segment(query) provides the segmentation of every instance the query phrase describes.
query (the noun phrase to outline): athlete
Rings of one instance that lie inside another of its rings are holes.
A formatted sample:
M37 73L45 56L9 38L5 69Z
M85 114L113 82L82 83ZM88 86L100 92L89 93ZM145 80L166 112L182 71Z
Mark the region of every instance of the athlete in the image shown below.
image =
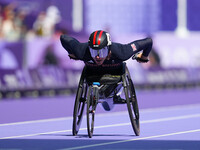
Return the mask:
M101 30L102 31L95 31L90 35L89 40L88 42L82 43L81 43L76 39L67 35L61 35L60 39L63 47L68 51L69 55L70 58L84 61L86 65L92 64L98 66L100 66L104 64L113 64L113 60L119 63L127 60L132 56L142 50L143 50L143 52L137 55L136 60L141 63L148 62L148 56L152 48L152 40L151 38L147 38L139 40L134 41L128 44L123 44L112 42L109 33L106 32Z
M145 63L149 61L148 56L152 48L152 39L150 38L140 39L142 40L137 40L127 44L122 44L114 42L112 42L109 33L102 30L98 30L100 31L95 31L90 35L89 40L88 42L82 43L80 42L76 39L67 35L61 35L60 39L63 47L68 51L68 56L72 59L84 61L85 65L89 68L93 68L89 72L95 74L100 74L116 72L122 67L123 61L125 61L132 57L133 57L140 63ZM138 52L142 51L142 53Z

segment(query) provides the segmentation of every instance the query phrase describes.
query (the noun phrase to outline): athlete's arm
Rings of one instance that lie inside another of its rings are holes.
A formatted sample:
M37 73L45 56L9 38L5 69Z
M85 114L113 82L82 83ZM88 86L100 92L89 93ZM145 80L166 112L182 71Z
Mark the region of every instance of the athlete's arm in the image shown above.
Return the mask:
M81 43L76 39L67 35L62 35L61 34L60 39L62 45L65 49L66 50L68 51L69 55L69 56L73 56L72 59L75 56L76 59L78 59L82 60L85 54L86 50L88 46L88 44L86 43Z
M132 47L135 52L133 53L136 53L142 50L143 50L142 54L143 58L147 58L152 48L152 46L153 42L151 38L144 38L146 39L139 40L133 41L135 42L130 43ZM134 46L135 44L135 48Z
M142 57L144 59L148 59L148 56L152 48L152 40L151 38L147 38L145 39L139 40L132 42L128 44L124 44L116 43L113 42L111 46L111 50L112 54L116 56L117 58L122 60L124 61L128 59L135 54L143 50L141 58Z

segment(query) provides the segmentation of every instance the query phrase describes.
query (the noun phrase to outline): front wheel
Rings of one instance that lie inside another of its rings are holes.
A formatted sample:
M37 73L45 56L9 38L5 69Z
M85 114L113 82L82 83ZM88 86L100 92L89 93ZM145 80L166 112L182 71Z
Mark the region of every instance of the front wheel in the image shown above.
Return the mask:
M98 93L95 93L95 92L92 86L90 86L88 90L87 99L87 129L89 138L92 138L94 129L94 121L96 108L98 99Z

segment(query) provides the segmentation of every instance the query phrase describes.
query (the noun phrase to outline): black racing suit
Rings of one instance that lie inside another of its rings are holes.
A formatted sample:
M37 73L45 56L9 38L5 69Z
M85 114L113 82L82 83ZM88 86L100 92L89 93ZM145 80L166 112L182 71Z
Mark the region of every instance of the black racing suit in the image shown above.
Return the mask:
M123 44L112 42L112 45L108 48L111 52L111 56L109 60L106 59L102 65L98 66L93 60L93 59L90 54L88 42L84 43L80 43L79 41L74 38L67 35L61 35L60 39L63 47L67 50L69 54L71 54L75 55L76 59L84 61L84 62L87 67L88 71L90 75L94 75L115 74L122 74L123 61L127 60L135 54L143 50L143 56L148 56L152 48L152 40L151 38L147 38L139 40L137 40L127 44ZM111 86L109 86L108 91L115 89ZM105 97L109 96L109 91L108 93ZM104 107L105 110L109 110L111 109L107 109Z
M103 71L113 69L115 70L118 66L122 65L122 62L127 60L132 56L142 50L143 50L143 56L148 56L152 48L152 40L151 38L147 38L139 40L134 41L128 44L123 44L112 42L112 44L109 49L111 50L111 58L108 60L106 59L103 64L99 66L95 64L95 63L92 58L89 51L88 42L84 43L80 43L79 41L74 38L67 35L61 35L60 39L63 47L67 50L69 54L74 54L77 59L80 60L84 61L84 63L88 66L92 67L96 71L101 72L105 72ZM133 48L134 44L136 46L135 51Z

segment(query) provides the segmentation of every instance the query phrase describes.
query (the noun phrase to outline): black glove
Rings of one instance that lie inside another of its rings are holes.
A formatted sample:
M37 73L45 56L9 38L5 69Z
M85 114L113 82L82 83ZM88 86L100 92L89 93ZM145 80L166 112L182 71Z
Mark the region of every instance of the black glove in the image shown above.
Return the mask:
M136 59L138 61L145 63L146 63L150 60L146 59L143 59L139 57L138 58L136 53L135 56L134 54L132 58L133 60Z
M74 57L71 56L71 55L67 55L71 58L69 59L78 60L80 60L78 58Z
M150 60L146 59L148 60L144 59L141 58L137 57L136 57L135 59L138 61L146 63Z

